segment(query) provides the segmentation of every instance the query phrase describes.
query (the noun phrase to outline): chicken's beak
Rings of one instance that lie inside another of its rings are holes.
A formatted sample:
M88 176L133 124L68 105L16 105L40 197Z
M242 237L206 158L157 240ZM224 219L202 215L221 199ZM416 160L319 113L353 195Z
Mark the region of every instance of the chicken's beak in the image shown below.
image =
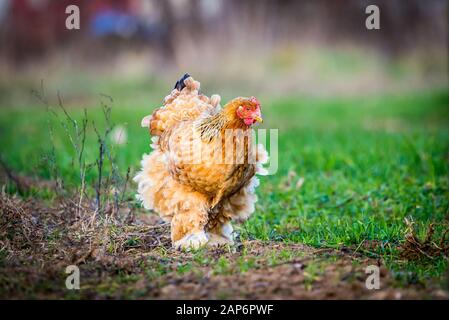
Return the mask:
M263 119L259 116L255 116L254 119L255 120L258 122L263 123Z

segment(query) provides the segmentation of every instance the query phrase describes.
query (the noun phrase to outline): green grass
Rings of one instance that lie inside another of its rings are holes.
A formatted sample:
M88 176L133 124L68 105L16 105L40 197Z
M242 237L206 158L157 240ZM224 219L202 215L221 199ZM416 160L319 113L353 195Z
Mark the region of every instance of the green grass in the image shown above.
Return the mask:
M404 217L413 217L422 236L431 222L437 223L437 236L441 234L449 212L449 96L445 90L397 95L344 98L318 98L295 96L277 100L263 99L264 127L279 129L279 171L274 175L262 178L258 192L259 198L255 214L238 229L243 238L303 243L319 247L357 246L364 241L377 240L384 245L366 254L382 256L401 279L409 270L420 279L441 276L449 266L445 258L404 264L398 258L396 247L404 238ZM29 107L0 109L0 143L4 160L17 172L49 179L53 176L45 158L50 152L49 124L53 127L57 166L66 185L76 187L80 182L72 161L74 154L62 127L57 119L38 103ZM142 154L149 151L149 137L147 131L139 126L141 118L150 113L167 92L149 92L147 104L139 95L135 101L129 91L137 88L125 88L123 93L115 87L111 92L118 92L113 105L112 122L127 127L128 141L126 145L115 147L117 165L123 175L129 166L133 175L138 169ZM97 154L96 135L89 128L85 152L88 163L93 163ZM100 127L104 126L101 108L89 101L88 116ZM70 113L79 121L83 115L82 108L69 108ZM249 270L255 261L243 260L239 262L242 271ZM219 261L215 272L226 273L227 267L226 261ZM178 273L189 272L191 265L179 265ZM86 178L91 181L95 178L96 172L91 169ZM38 190L32 196L52 197ZM298 189L295 185L301 176L305 183ZM61 116L57 107L52 108Z

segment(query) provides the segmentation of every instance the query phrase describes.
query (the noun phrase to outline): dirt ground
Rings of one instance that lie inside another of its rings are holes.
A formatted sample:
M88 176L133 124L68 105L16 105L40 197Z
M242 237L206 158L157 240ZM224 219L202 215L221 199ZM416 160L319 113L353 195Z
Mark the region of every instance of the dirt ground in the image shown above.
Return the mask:
M240 241L233 247L200 250L195 252L182 252L171 249L168 224L161 224L154 215L135 213L124 207L119 211L95 215L87 204L80 205L76 200L66 200L50 205L32 200L25 200L2 193L0 197L0 298L5 299L33 298L80 299L449 299L449 293L432 284L411 284L399 287L391 272L386 269L383 261L364 256L356 248L334 249L319 249L303 245L278 242ZM77 265L80 270L80 290L68 290L65 285L66 275L65 268L69 265ZM380 290L367 290L365 283L368 276L364 271L368 265L380 266Z

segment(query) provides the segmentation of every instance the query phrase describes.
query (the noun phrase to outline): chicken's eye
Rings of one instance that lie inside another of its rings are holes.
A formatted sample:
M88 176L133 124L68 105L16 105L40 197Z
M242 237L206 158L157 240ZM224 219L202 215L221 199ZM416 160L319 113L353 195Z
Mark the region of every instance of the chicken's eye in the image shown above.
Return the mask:
M248 112L250 109L250 107L247 106L246 109Z

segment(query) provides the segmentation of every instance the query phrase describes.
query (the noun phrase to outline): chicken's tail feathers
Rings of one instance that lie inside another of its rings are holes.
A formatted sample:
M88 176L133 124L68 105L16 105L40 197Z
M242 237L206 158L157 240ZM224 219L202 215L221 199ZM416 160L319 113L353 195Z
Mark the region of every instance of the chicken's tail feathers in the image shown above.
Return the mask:
M187 72L182 78L178 80L173 90L164 99L163 106L160 107L153 111L151 117L146 118L142 122L142 126L149 126L151 136L160 136L169 128L181 121L192 120L197 118L206 111L212 111L218 105L220 100L218 96L213 98L212 100L205 95L199 94L200 82L196 81Z
M189 73L185 73L175 84L174 89L178 89L176 90L180 91L187 86L186 85L184 82L184 81L190 77Z

